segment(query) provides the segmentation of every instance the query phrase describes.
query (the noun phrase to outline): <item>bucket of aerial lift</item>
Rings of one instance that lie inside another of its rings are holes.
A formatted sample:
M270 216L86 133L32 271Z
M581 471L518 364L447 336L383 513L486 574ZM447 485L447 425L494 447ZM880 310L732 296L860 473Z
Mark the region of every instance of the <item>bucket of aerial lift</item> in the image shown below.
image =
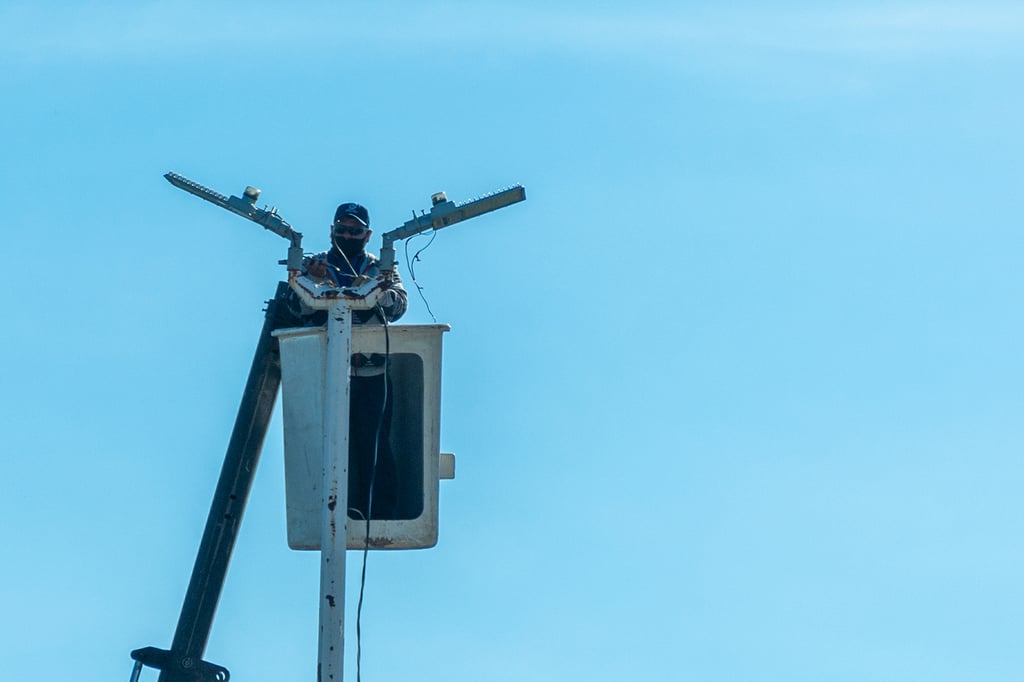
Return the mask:
M398 502L395 518L370 518L369 547L375 549L407 549L432 547L437 544L439 478L451 478L454 474L453 456L440 454L440 403L442 334L451 328L447 325L389 325L386 339L383 325L353 325L351 353L367 355L388 353L388 371L393 389L392 420L388 436L398 469ZM288 545L295 550L320 550L321 534L323 451L323 410L326 380L326 330L320 326L276 330L281 356ZM348 513L347 548L363 549L367 536L367 523Z

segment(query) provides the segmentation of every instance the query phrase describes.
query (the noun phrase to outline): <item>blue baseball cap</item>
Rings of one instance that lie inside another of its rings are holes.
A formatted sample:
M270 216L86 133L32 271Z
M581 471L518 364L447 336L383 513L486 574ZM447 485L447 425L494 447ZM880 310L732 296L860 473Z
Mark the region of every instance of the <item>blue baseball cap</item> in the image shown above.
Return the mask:
M363 206L356 203L349 202L339 205L336 211L334 221L337 222L342 218L348 216L354 218L367 227L369 227L369 217L367 209Z

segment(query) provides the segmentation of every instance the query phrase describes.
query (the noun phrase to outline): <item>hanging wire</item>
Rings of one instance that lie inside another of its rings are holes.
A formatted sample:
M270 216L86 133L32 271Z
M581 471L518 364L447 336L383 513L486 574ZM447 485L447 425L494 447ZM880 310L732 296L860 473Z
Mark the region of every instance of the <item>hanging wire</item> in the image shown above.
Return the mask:
M412 259L409 258L409 243L412 239L420 235L415 235L411 238L406 240L404 244L406 262L408 263L410 276L433 321L436 323L437 319L433 313L427 300L424 294L424 289L418 282L415 275L415 268L414 263L419 260L419 255L432 244L438 231L436 229L432 231L430 240L421 248L416 252Z
M333 245L337 250L345 261L354 276L358 277L359 274L352 265L350 261L338 243L333 228L331 234L331 241Z
M376 429L365 519L366 529L364 540L360 586L356 620L357 648L356 664L357 672L357 682L361 682L361 613L364 600L366 573L370 540L370 526L372 515L373 496L378 463L380 441L382 434L386 413L388 397L388 389L390 377L390 346L389 323L382 307L378 304L376 309L384 326L385 341L384 370L383 376L384 384L383 399Z

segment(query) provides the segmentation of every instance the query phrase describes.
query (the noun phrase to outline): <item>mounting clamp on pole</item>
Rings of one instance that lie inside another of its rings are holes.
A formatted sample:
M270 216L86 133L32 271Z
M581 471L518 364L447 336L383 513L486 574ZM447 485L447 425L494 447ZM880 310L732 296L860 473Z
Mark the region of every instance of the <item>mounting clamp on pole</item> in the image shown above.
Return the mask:
M383 278L371 279L363 284L356 287L337 288L328 283L318 283L308 276L298 271L289 269L288 285L298 296L301 301L312 310L330 310L337 301L345 301L351 308L363 310L373 309L386 288Z

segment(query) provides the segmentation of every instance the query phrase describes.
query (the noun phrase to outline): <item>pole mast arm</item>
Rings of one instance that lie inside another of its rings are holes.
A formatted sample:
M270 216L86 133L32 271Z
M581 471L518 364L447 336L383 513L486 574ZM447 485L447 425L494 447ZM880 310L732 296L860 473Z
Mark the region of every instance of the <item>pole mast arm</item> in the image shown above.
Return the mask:
M172 185L245 218L290 241L291 245L288 250L287 265L288 270L300 270L302 266L302 234L294 230L277 212L277 208L259 209L254 205L260 194L260 190L250 186L246 187L242 197L232 196L228 197L174 172L168 172L164 176Z
M383 234L380 255L380 268L382 272L389 272L394 270L395 259L394 242L432 229L438 230L448 226L525 200L525 188L518 184L511 187L471 200L457 204L448 200L443 191L432 195L433 205L429 213L423 213L419 216L415 216L400 227Z

